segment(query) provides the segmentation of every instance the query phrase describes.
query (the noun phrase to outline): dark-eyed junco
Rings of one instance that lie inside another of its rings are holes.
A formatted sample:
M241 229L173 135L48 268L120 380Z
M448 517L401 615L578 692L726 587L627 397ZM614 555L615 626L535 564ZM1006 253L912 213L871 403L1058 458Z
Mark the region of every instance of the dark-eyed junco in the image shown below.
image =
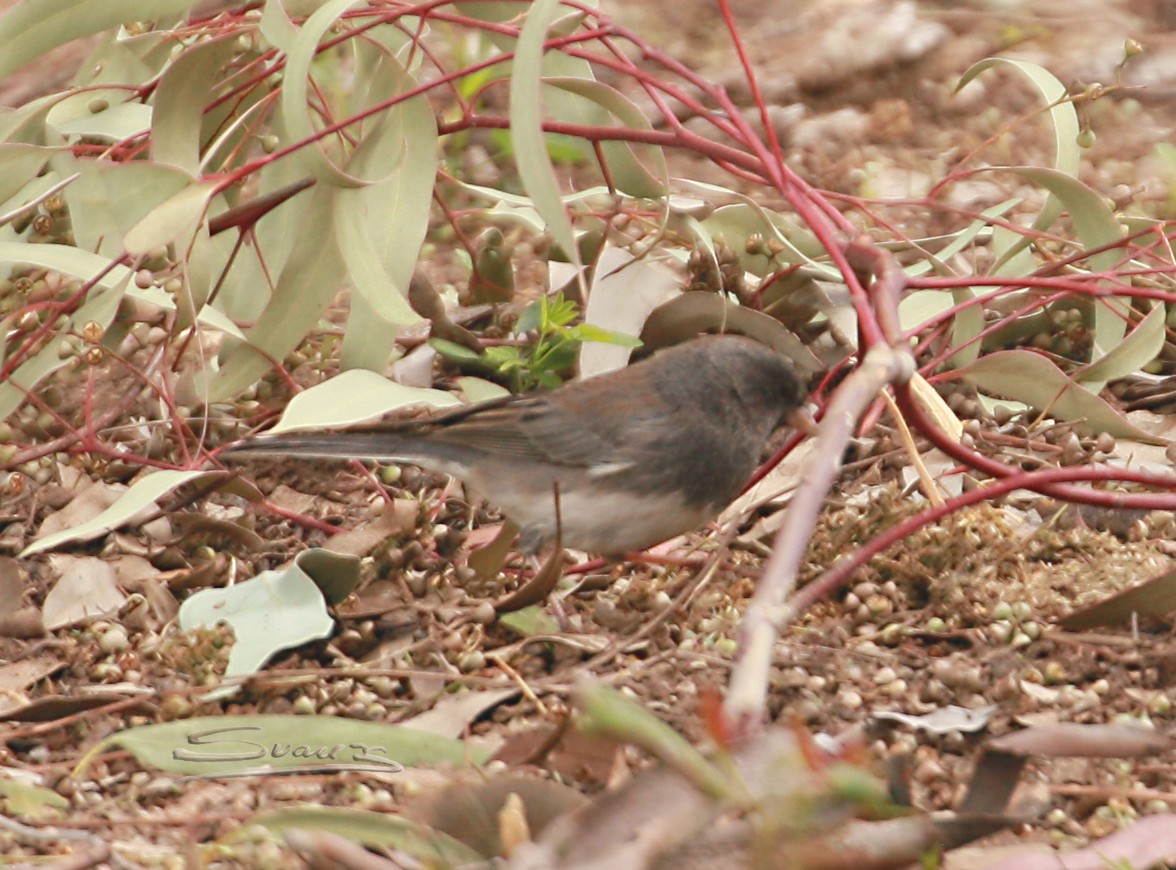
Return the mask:
M701 337L661 351L627 368L545 393L509 397L447 411L425 419L323 432L254 437L223 452L221 456L271 455L361 459L412 464L451 475L470 485L521 527L521 547L533 553L556 540L556 500L563 545L612 557L637 551L694 528L715 516L736 496L753 471L771 433L783 423L802 421L804 390L790 361L762 344L737 335Z

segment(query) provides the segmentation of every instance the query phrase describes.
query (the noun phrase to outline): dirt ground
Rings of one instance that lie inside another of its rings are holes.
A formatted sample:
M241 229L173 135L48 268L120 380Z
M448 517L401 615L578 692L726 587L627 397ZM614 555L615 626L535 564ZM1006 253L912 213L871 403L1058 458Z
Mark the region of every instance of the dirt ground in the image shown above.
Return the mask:
M104 753L80 782L66 776L85 751L119 728L207 713L313 713L398 722L435 708L447 729L499 752L496 770L558 779L592 795L649 763L639 751L603 749L595 743L535 751L558 727L579 676L589 672L634 698L697 746L717 742L710 711L730 676L740 622L768 547L745 536L728 545L714 528L690 535L664 564L605 566L575 576L548 610L553 631L521 631L485 617L499 586L478 579L462 560L494 514L467 502L440 477L408 469L387 485L394 500L383 503L371 478L348 468L260 463L249 476L287 516L255 511L217 495L199 519L119 533L85 551L115 565L122 588L144 590L135 572L167 572L168 590L178 599L210 573L252 573L278 566L331 536L287 519L295 513L387 540L368 549L360 592L339 608L339 632L269 663L269 676L229 702L200 701L192 679L221 667L226 653L215 638L195 639L128 617L34 638L0 637L0 660L50 663L43 679L7 706L4 765L28 772L65 799L69 812L44 821L84 833L136 866L180 866L183 856L215 866L289 866L286 848L259 836L214 855L199 849L265 810L309 802L397 813L453 780L449 772L308 774L176 783L117 750ZM1068 510L1026 494L960 513L905 540L857 573L843 594L807 612L781 639L773 662L770 710L773 720L819 739L847 736L863 769L897 775L914 806L926 812L959 808L986 742L1029 726L1136 723L1165 738L1176 716L1176 654L1170 616L1078 629L1057 624L1066 616L1174 567L1173 517ZM1082 179L1122 208L1136 202L1158 217L1172 217L1176 165L1164 150L1176 123L1176 2L901 3L884 0L736 4L742 32L791 166L822 189L852 196L915 197L990 139L993 129L1034 111L1036 96L1014 77L995 72L956 94L955 81L972 63L996 53L1036 61L1077 89L1100 82L1109 92L1081 109L1096 139L1086 151ZM1032 758L1010 805L1025 821L948 857L948 867L990 866L1007 848L1032 843L1073 849L1174 808L1176 752L1167 747L1135 756ZM847 464L807 555L806 580L921 505L892 425L885 417ZM710 0L613 4L617 18L728 87L742 105L751 105L721 20ZM52 557L14 561L42 518L68 504L72 470L64 461L7 502L0 521L4 589L38 608L65 565ZM994 148L993 161L1049 165L1052 147L1046 127L1028 122ZM0 851L11 857L64 853L63 841L0 832ZM893 219L911 236L939 232L946 216L896 208ZM717 167L677 155L673 174L731 184ZM447 704L458 687L504 691L498 701L469 709ZM956 706L975 712L981 726L913 720ZM982 201L994 192L973 181L947 191L958 203ZM1120 69L1126 40L1137 39L1145 51ZM966 394L947 401L967 417ZM1158 426L1170 408L1152 408Z

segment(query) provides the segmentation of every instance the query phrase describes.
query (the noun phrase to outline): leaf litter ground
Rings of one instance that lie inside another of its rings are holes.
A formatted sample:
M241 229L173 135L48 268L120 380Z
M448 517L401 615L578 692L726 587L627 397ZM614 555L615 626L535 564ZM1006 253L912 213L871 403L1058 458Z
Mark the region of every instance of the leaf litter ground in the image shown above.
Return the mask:
M714 742L706 706L726 686L740 617L764 554L762 543L737 541L708 580L692 567L624 565L588 573L539 620L512 628L492 620L486 605L501 589L474 576L461 557L496 518L436 477L409 469L388 485L393 501L376 498L373 480L352 470L285 464L250 473L277 508L353 532L347 548L368 558L357 595L340 606L339 633L276 658L270 675L228 701L202 702L196 688L216 678L227 658L224 633L179 635L160 620L172 600L231 572L243 577L284 564L308 546L329 545L329 535L216 496L194 503L201 519L116 533L103 553L124 591L137 592L116 619L43 638L9 637L0 641L0 658L25 664L0 676L8 696L10 764L37 770L70 807L63 826L81 829L148 862L195 842L209 842L261 810L309 802L396 812L452 781L447 772L334 773L176 784L116 750L102 756L78 784L66 775L86 747L119 729L211 712L315 714L398 721L424 714L437 734L469 734L500 752L501 766L540 780L553 774L591 794L647 761L636 751L558 732L568 691L585 671L624 689L695 744ZM971 780L978 744L1028 725L1145 720L1164 732L1172 724L1175 671L1167 619L1066 631L1051 622L1173 567L1172 518L1084 512L1012 497L1002 505L974 508L912 536L856 574L844 594L806 613L782 641L772 673L771 713L812 732L843 734L860 725L870 765L903 758L914 804L926 811L955 807ZM932 163L947 149L969 146L968 108L944 110L922 84L961 71L1011 38L996 18L969 11L935 16L948 30L924 49L897 40L870 72L821 67L808 53L783 51L786 37L814 44L817 36L775 20L744 29L766 83L806 95L810 109L793 131L798 167L828 189L885 191L937 170ZM1078 846L1169 807L1174 756L1168 751L1129 761L1117 758L1039 760L1014 800L1035 822L985 841L983 849L1023 839ZM904 492L898 441L883 427L846 471L809 548L810 576L914 509L918 496ZM1170 183L1151 146L1174 121L1170 106L1144 100L1098 103L1100 141L1089 155L1091 183L1097 190L1145 190ZM1064 78L1083 76L1090 28L1077 15L1055 19L1041 3L1019 46ZM651 3L639 12L644 27L685 26L666 36L704 59L721 56L712 28L692 27L676 4ZM42 608L61 566L35 559L20 567L6 560L0 580ZM50 482L6 501L7 515L37 520L69 505L71 488ZM922 717L958 706L982 711L992 705L983 730L927 728L877 717L888 711ZM980 101L1012 117L1031 109L1018 91L991 89ZM28 543L31 524L10 521L2 542L11 553ZM1102 4L1108 28L1158 25ZM78 466L99 488L134 471ZM276 845L236 845L238 860L261 862ZM851 13L832 3L823 26L834 34ZM687 543L704 557L716 547L714 535L694 535ZM702 177L713 170L683 161L674 174ZM309 361L294 378L310 384L323 374ZM61 376L54 388L75 393L82 387ZM864 4L884 22L891 5ZM436 810L420 810L429 823L444 828ZM5 615L19 629L20 607Z

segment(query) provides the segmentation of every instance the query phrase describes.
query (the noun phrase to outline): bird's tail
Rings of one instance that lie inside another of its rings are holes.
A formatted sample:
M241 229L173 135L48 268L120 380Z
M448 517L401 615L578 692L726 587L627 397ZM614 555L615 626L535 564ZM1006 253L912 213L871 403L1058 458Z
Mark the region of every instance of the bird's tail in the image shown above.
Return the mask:
M223 450L219 455L221 459L243 459L255 457L287 457L333 459L355 459L379 462L416 464L452 473L446 466L453 461L452 457L442 455L445 451L419 437L412 437L386 432L341 431L329 433L295 433L275 435L263 435L248 439Z

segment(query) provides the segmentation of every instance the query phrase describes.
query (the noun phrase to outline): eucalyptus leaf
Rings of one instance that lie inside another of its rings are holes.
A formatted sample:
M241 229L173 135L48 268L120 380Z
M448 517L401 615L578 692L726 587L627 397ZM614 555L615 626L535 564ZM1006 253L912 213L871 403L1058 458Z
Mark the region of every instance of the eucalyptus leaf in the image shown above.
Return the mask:
M135 520L146 510L155 511L158 499L182 485L201 478L224 476L224 472L219 471L181 470L160 470L143 475L130 486L116 502L88 521L72 528L38 538L21 552L20 556L24 558L59 546L72 541L89 541Z
M133 139L147 133L150 128L152 120L152 111L150 107L139 103L118 102L99 112L87 112L70 119L52 123L57 132L66 137L84 137L103 140L112 143ZM97 99L91 95L91 100Z
M1050 72L1038 64L1013 58L995 57L977 62L962 75L956 87L957 92L985 70L998 66L1008 67L1019 73L1037 89L1045 102L1054 133L1055 149L1054 170L1066 175L1077 177L1082 153L1078 143L1080 128L1077 113L1072 102L1068 100L1068 89ZM1039 231L1047 230L1061 213L1063 206L1056 197L1051 196L1034 221L1033 228ZM1030 245L1033 235L1025 234L1006 253L1005 258L1013 256ZM993 274L1007 274L1001 270L1006 259L999 259L993 266Z
M215 192L216 186L213 182L196 183L184 188L156 207L126 233L124 243L127 252L133 255L144 255L153 250L174 243L179 251L188 249L199 226L205 220L209 202Z
M367 318L350 317L343 347L343 367L383 368L397 330L420 319L407 303L407 292L427 228L437 165L438 140L435 117L426 97L420 95L387 110L381 118L366 125L362 142L357 146L348 167L355 175L383 178L362 188L336 188L332 202L335 237L357 293L366 301ZM417 82L392 58L385 57L376 68L381 98L415 88Z
M317 57L320 40L348 10L359 4L362 0L328 0L313 13L300 28L292 46L288 49L284 82L280 98L287 127L294 140L314 139L316 131L311 119L311 104L309 82L312 65ZM320 140L298 150L294 158L319 181L332 186L348 187L361 185L365 182L344 171L332 156L329 147Z
M224 676L229 679L254 673L278 652L330 636L334 629L334 621L327 612L323 594L308 574L297 563L282 569L262 572L250 579L224 588L199 589L181 604L178 615L179 626L186 631L199 627L212 628L223 622L232 628L235 638ZM214 697L221 697L234 687L228 686L218 691Z
M0 204L0 213L13 208L15 204L9 204L9 200L26 188L32 179L44 184L47 180L52 183L58 179L36 179L49 160L54 150L45 147L19 143L2 143L0 147Z
M571 223L561 199L557 180L544 141L542 122L541 76L547 30L560 7L559 0L535 0L530 5L518 41L510 87L510 124L511 141L521 180L536 209L542 216L555 242L566 251L576 265L580 265Z
M404 386L365 369L355 369L344 372L293 397L276 425L269 432L274 433L295 431L305 429L340 428L376 418L394 409L417 405L439 408L458 404L458 400L449 392Z
M304 768L310 765L349 764L384 767L393 772L401 767L485 762L490 755L486 750L455 740L396 725L341 717L252 714L197 717L121 730L102 741L83 761L119 746L134 755L141 763L161 770L184 775L224 775L266 769L279 770Z
M1075 374L1076 380L1100 384L1135 373L1158 356L1163 347L1166 331L1166 307L1161 303L1157 303L1128 336L1093 363L1078 370Z
M740 228L747 228L747 235L757 231L767 240L775 239L783 248L778 258L789 263L804 263L816 270L819 276L826 280L843 281L838 269L827 263L818 262L818 258L826 257L827 253L813 233L794 219L766 209L752 197L720 186L685 178L675 178L675 186L696 191L706 196L731 198L739 201L714 213L730 207L732 211L725 211L723 221L731 220L736 221L735 239L727 238L728 245L738 253L746 236L740 235ZM726 228L711 221L713 214L702 221L715 239ZM746 215L739 206L749 209L754 215Z
M1080 428L1093 433L1106 432L1117 438L1126 438L1153 444L1164 442L1133 425L1102 398L1074 382L1050 360L1039 354L1023 349L991 353L958 370L959 374L985 392L1004 396L1045 411L1053 418L1079 423Z
M473 404L500 398L510 395L509 390L499 384L484 379L471 376L463 376L456 379L457 385L466 403Z
M664 154L660 148L649 145L639 145L622 141L604 141L599 144L609 177L620 192L639 198L659 198L668 195L668 171ZM637 130L649 130L653 127L636 106L614 88L589 78L552 76L545 78L546 92L550 97L553 90L561 90L581 98L603 111L585 113L582 123L604 126L613 117L626 128ZM565 113L578 112L575 108L561 105L566 101L551 98L552 114L560 120L570 120Z
M512 612L499 614L498 623L524 637L531 637L560 634L561 626L540 605L532 605Z
M382 848L414 857L424 866L448 867L477 866L490 856L483 856L460 841L444 833L389 813L363 810L350 807L318 806L296 806L269 811L250 818L247 825L238 826L223 842L232 842L239 839L256 826L278 833L295 830L324 831L373 848Z
M180 14L195 4L195 0L85 0L36 0L36 2L15 4L0 19L0 79L6 78L15 70L59 46L78 38L97 33L128 21L156 19Z
M124 236L155 209L192 184L193 176L176 167L144 161L120 162L79 159L69 152L60 152L53 157L52 166L62 177L77 174L77 179L62 192L69 209L72 227L78 248L114 259L124 254Z
M1089 257L1090 266L1097 271L1112 271L1122 258L1122 251L1114 247L1123 235L1118 221L1103 197L1077 179L1056 170L1030 166L1012 168L1020 175L1046 188L1067 211L1078 237L1087 249L1108 248ZM1128 301L1120 298L1106 297L1094 300L1094 344L1093 353L1095 360L1109 352L1121 342L1126 332ZM1102 389L1100 383L1094 390Z
M224 74L224 66L231 56L237 41L237 33L230 31L221 37L196 43L185 50L169 64L162 76L154 93L151 138L151 155L153 160L174 165L195 175L201 169L200 152L202 126L209 96Z
M310 191L309 199L301 201L303 208L291 252L278 278L277 285L266 307L246 334L248 342L229 351L220 368L205 384L205 400L212 402L228 398L254 382L272 367L271 359L282 359L302 342L336 294L343 269L342 259L332 236L321 229L329 223L330 189L320 185Z

